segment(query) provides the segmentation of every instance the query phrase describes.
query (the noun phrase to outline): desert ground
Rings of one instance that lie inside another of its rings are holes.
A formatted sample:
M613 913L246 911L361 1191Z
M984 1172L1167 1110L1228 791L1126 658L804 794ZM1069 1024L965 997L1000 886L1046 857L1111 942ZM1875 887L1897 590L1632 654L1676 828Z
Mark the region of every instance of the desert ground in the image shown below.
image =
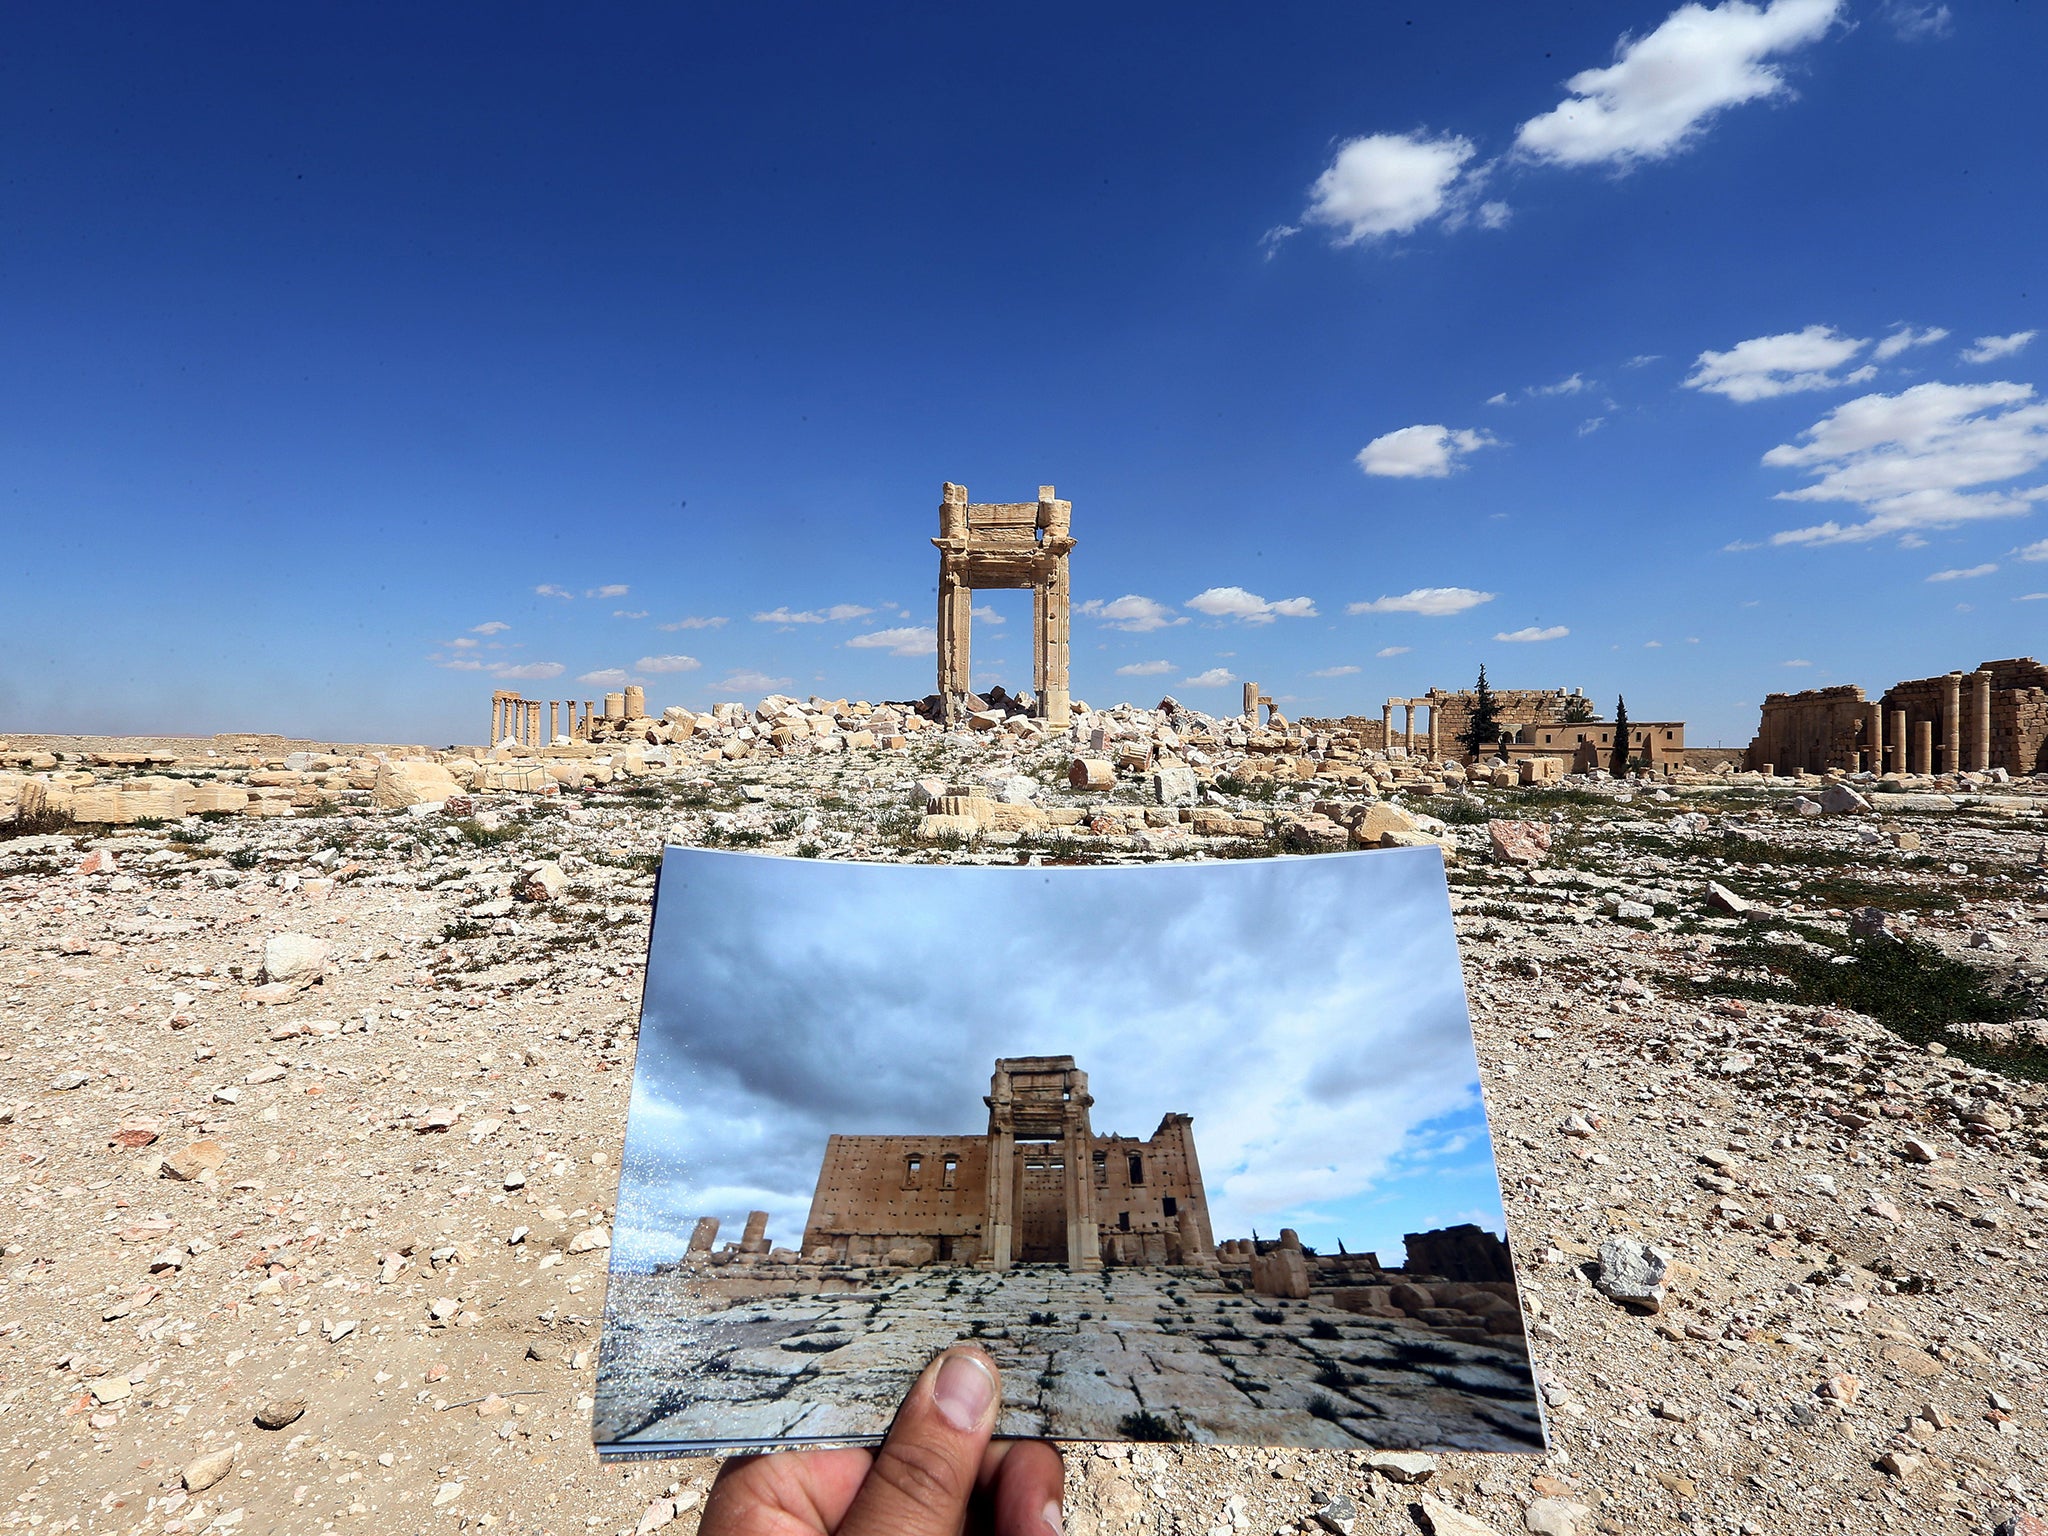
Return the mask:
M1107 791L1070 791L1066 765L1088 745L1028 730L920 731L893 749L842 701L814 701L802 734L727 724L698 742L585 755L574 772L444 753L440 777L347 745L9 738L1 752L0 933L0 1282L0 1486L7 1530L688 1532L718 1463L700 1458L598 1465L591 1446L593 1377L653 871L664 841L824 858L1026 861L1292 856L1389 840L1444 845L1550 1449L1543 1457L1138 1444L1069 1448L1069 1530L1113 1532L1979 1532L2048 1512L2044 1451L2048 1014L2048 783L1946 780L1831 785L1730 773L1528 786L1158 710L1099 714L1119 758L1139 740L1196 782L1127 765ZM139 788L74 807L123 821L72 821L31 779L71 793ZM196 786L240 788L246 807L186 811Z

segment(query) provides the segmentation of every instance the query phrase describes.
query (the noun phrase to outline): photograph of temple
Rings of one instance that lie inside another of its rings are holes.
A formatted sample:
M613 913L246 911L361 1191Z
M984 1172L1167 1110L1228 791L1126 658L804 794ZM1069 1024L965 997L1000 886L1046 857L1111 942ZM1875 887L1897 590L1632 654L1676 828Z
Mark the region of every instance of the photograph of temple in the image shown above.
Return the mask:
M1003 1370L1002 1435L1304 1447L1531 1452L1544 1443L1440 858L1428 847L1312 859L1027 870L824 862L670 848L660 874L592 1411L594 1440L607 1458L720 1447L872 1442L885 1433L906 1383L937 1350L970 1338Z
M1168 1112L1148 1141L1092 1131L1088 1079L1070 1055L998 1059L991 1082L987 1131L949 1136L835 1134L829 1140L802 1240L803 1257L815 1261L951 1262L1001 1271L1018 1264L1055 1264L1080 1274L1110 1265L1215 1265L1216 1257L1190 1116Z

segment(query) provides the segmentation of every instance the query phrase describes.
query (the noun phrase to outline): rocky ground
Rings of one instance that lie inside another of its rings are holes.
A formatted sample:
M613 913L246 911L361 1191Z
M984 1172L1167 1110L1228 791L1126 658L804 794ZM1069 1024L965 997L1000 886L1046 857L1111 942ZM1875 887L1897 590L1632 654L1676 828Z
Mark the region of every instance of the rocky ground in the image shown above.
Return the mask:
M1510 1336L1480 1344L1453 1340L1412 1319L1358 1315L1335 1306L1326 1293L1292 1301L1251 1295L1211 1274L1132 1271L1079 1275L1036 1264L1000 1274L941 1265L826 1294L750 1299L704 1317L701 1285L681 1275L613 1274L606 1372L598 1385L596 1421L604 1438L623 1442L880 1435L926 1359L964 1336L978 1340L1004 1372L1005 1404L999 1434L1078 1440L1174 1436L1199 1442L1357 1448L1461 1447L1506 1453L1541 1447L1542 1429L1522 1340Z
M817 746L815 726L615 771L601 761L572 775L489 767L474 802L378 809L379 771L357 759L56 761L17 741L23 773L89 790L156 770L145 792L89 801L128 826L67 826L51 803L0 828L0 1525L42 1531L690 1530L714 1461L597 1464L591 1448L592 1375L652 874L664 838L812 857L1125 860L1277 854L1392 836L1447 844L1479 1048L1553 1449L1543 1458L1110 1444L1068 1452L1072 1531L1977 1532L2048 1503L2043 1457L2048 1219L2041 978L2048 947L2041 784L1862 784L1860 794L1725 775L1695 782L1506 787L1323 744L1217 740L1179 755L1200 775L1193 806L1160 807L1156 777L1128 765L1105 800L1065 792L1065 762L1095 745L1008 731L912 733L907 747ZM1664 1256L1656 1311L1603 1294L1601 1246L1630 1237ZM256 779L262 813L179 811L178 777L213 784Z

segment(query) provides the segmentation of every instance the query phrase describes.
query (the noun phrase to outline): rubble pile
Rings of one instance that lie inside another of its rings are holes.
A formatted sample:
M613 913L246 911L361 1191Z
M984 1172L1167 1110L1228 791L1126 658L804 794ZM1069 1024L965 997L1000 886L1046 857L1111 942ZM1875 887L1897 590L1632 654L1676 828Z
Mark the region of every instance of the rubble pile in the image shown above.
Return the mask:
M536 748L274 750L9 740L0 749L0 1476L13 1525L186 1535L206 1530L691 1530L715 1464L704 1460L597 1467L589 1450L591 1387L653 877L664 841L824 858L1083 863L1295 854L1421 838L1444 848L1551 1452L1544 1456L1070 1446L1069 1530L1588 1532L1979 1532L2048 1513L2040 1444L2048 1403L2048 1006L2048 781L1977 775L1791 778L1713 772L1539 780L1363 747L1336 729L1159 708L1084 709L1060 732L996 698L945 730L908 705L779 698L646 722L633 737ZM1368 1255L1265 1264L1269 1296L1299 1285L1360 1331L1424 1298L1374 1295ZM1479 1280L1431 1293L1451 1342L1492 1325ZM1922 966L1890 997L1886 956Z

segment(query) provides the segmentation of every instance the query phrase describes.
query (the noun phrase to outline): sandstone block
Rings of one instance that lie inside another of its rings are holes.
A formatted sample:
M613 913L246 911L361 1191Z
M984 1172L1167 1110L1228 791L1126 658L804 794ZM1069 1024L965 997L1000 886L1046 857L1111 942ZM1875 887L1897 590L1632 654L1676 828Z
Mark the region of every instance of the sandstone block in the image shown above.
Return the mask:
M1098 759L1075 758L1070 763L1068 773L1070 788L1079 791L1109 791L1114 789L1116 781L1114 764L1106 760Z
M264 981L298 987L310 986L324 978L331 956L331 946L327 941L307 935L286 933L269 936L264 945Z
M914 841L927 844L935 844L954 839L971 839L980 833L981 825L973 816L936 813L923 817L913 833Z
M1252 1259L1252 1281L1255 1294L1300 1299L1306 1299L1310 1292L1310 1281L1304 1256L1298 1248L1281 1248Z
M1550 850L1549 828L1543 824L1531 820L1489 820L1488 829L1493 858L1496 862L1532 868L1542 863Z
M416 805L441 803L463 792L463 787L445 767L438 763L414 760L384 762L379 768L373 788L373 804L387 810L406 809Z

